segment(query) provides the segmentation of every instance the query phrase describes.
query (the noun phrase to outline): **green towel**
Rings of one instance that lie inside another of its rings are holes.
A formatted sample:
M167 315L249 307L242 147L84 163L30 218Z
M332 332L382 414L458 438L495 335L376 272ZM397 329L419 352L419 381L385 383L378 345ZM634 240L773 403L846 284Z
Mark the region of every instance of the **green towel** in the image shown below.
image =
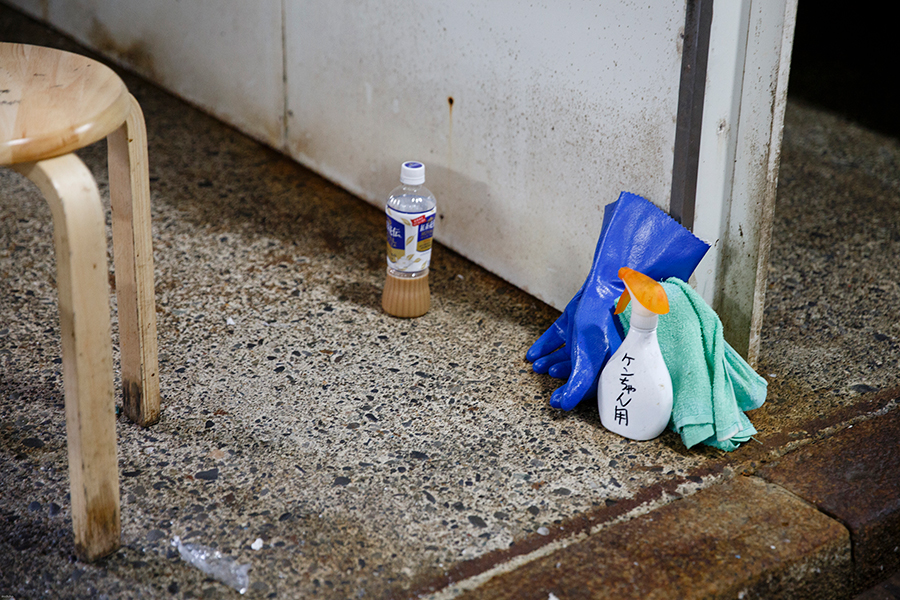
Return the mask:
M673 383L673 413L668 427L680 434L688 449L701 442L731 452L757 432L743 412L760 407L765 400L768 385L724 339L721 321L716 314L690 286L677 278L671 278L662 283L669 299L670 313L660 316L657 334L661 350ZM621 316L623 328L627 334L631 312L630 305Z

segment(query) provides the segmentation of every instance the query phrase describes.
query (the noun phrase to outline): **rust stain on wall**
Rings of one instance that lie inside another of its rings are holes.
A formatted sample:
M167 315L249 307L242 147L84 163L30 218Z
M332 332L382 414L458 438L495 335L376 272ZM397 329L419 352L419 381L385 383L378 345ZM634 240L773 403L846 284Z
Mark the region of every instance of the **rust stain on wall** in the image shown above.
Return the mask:
M132 67L137 71L155 81L159 81L158 75L155 68L152 53L146 43L139 40L127 45L123 45L116 40L104 24L94 18L88 34L89 40L96 50L106 55L114 57L121 62Z

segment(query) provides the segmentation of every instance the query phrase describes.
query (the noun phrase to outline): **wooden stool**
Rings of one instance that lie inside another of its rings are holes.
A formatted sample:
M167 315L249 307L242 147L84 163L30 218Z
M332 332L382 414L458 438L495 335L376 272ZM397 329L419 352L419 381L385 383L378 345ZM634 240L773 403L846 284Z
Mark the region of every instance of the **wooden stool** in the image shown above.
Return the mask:
M157 422L160 410L146 131L141 109L118 76L109 68L85 57L53 49L17 44L0 43L0 166L9 166L36 183L49 204L54 225L72 514L76 552L83 560L92 560L118 549L120 541L119 490L116 450L116 430L105 219L96 182L82 161L71 152L107 137L116 289L118 303L124 412L132 420L144 426Z

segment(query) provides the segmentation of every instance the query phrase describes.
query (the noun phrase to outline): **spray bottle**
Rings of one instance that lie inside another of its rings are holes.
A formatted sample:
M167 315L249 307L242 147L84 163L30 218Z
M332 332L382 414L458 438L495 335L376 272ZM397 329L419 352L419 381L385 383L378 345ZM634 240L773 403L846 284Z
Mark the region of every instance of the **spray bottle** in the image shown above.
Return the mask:
M419 161L406 161L401 166L400 185L392 191L386 202L387 242L387 276L383 292L382 307L389 314L399 317L417 317L425 314L430 307L430 294L428 276L436 212L436 201L434 196L425 186L425 166Z
M668 313L669 307L665 290L658 282L626 266L617 273L626 286L614 312L619 315L626 307L630 299L634 299L629 331L622 344L613 354L601 372L598 385L598 404L602 424L608 429L629 439L641 441L653 439L664 431L670 420L673 403L672 382L657 340L658 315Z

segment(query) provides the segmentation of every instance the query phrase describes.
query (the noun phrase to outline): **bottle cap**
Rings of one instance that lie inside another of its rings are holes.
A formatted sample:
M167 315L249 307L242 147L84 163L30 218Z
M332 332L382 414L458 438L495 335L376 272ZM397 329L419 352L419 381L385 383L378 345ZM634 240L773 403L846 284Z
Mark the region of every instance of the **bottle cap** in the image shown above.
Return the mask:
M401 183L407 185L420 185L425 183L425 167L423 163L416 161L407 161L402 164L400 179Z

